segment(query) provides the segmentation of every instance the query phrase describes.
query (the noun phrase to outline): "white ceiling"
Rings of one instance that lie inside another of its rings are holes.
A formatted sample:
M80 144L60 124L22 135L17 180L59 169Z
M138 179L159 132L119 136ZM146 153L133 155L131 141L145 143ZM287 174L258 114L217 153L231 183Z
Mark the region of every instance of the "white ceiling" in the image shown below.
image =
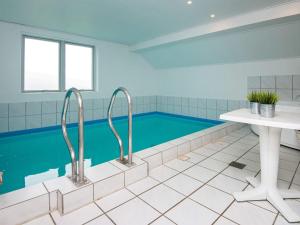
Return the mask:
M278 21L274 21L246 28L219 33L198 38L189 39L182 41L155 47L139 51L140 54L153 66L157 68L187 67L200 65L221 64L274 59L289 58L300 57L300 46L299 42L300 32L300 15L294 17Z
M187 5L185 0L98 0L0 0L0 20L54 30L66 32L130 45L145 41L159 36L178 31L191 27L211 22L210 14L216 14L215 20L220 20L248 12L284 3L293 2L290 0L193 0L193 5Z

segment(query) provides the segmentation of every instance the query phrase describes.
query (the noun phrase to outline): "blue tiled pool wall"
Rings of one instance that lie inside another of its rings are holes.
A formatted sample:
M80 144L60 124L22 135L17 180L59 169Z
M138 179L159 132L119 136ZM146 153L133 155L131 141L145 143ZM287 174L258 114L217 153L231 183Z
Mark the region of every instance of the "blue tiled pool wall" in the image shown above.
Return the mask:
M220 114L232 110L245 107L248 107L248 103L244 101L220 99L191 98L185 97L162 96L138 96L133 98L133 113L138 114L152 112L160 112L206 119L218 119ZM0 103L0 133L40 128L50 127L60 125L61 115L63 105L63 101L46 101L44 102L33 102L11 103ZM106 98L98 98L96 99L84 99L84 113L85 121L90 121L102 119L105 119L110 99ZM116 100L113 110L113 116L118 117L127 115L127 103L125 98L119 97ZM77 103L71 99L68 116L68 123L77 123Z
M248 92L255 91L261 91L259 90L266 91L275 92L279 95L279 99L282 101L292 102L295 101L300 101L300 75L283 75L279 76L252 76L248 77Z

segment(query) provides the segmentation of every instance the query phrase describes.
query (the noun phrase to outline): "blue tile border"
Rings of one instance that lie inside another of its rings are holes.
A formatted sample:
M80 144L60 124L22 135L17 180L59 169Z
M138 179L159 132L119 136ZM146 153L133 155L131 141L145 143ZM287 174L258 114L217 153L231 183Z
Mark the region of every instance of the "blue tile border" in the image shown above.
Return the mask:
M223 124L224 122L220 120L214 120L210 119L200 118L189 116L173 114L161 112L155 112L155 114L165 115L168 116L172 117L185 119L201 122L211 123L216 125Z
M174 114L161 112L153 111L155 112L142 113L133 115L133 118L135 118L152 115L163 115L176 118L186 119L201 122L210 123L216 125L222 124L225 122L218 120L213 120L209 119L199 118L188 116ZM7 132L0 133L0 138L15 136L27 134L37 133L46 131L50 131L54 130L61 129L61 125L56 125L54 126L53 126L38 128L22 130ZM106 122L107 121L106 117L105 119L87 121L83 124L88 125L89 125ZM114 121L122 120L127 118L127 116L120 116L118 117L114 117L113 120ZM77 127L78 123L71 123L66 125L68 128Z

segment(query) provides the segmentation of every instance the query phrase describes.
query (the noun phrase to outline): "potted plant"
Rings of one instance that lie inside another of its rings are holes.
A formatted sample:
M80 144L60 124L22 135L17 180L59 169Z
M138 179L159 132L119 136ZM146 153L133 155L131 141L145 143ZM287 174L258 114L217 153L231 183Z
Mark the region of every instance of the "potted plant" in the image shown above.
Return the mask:
M261 92L259 95L260 110L261 116L269 118L271 118L275 116L275 106L279 99L277 94L272 92Z
M259 93L255 91L252 91L252 92L248 94L247 98L250 103L250 109L251 113L256 114L260 114L260 108L259 97Z

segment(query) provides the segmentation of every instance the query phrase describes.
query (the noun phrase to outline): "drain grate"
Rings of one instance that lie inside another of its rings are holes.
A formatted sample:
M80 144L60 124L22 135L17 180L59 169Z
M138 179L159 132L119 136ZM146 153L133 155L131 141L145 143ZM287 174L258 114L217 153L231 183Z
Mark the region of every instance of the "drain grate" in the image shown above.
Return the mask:
M244 164L234 161L233 161L228 165L239 169L243 169L245 166L246 168L246 164Z

